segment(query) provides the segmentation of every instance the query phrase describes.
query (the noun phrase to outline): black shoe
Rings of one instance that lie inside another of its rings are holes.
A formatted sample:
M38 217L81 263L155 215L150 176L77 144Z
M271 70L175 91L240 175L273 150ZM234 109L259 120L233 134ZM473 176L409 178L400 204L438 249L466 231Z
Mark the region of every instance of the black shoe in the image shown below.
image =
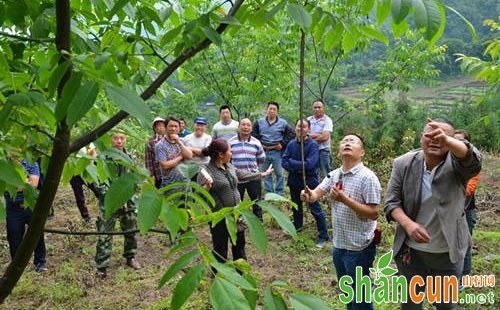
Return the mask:
M104 279L108 276L107 275L106 269L102 268L101 269L97 269L96 274L99 278Z
M40 263L35 266L35 271L39 273L44 272L48 270L48 268L47 268L45 263Z

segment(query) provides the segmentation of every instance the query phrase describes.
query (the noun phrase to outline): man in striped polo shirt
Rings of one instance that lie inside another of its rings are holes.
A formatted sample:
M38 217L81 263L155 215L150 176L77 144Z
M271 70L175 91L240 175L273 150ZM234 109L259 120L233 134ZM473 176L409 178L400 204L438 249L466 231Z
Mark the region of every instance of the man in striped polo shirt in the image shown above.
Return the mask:
M238 169L253 172L258 172L258 166L264 162L265 158L265 154L262 146L259 140L251 136L252 128L252 123L250 119L245 118L240 121L238 129L239 133L228 140L228 142L232 150L232 164ZM243 201L245 189L251 200L261 200L261 181L257 180L251 181L238 183L238 190ZM253 207L253 212L262 222L262 210L258 205L254 204Z

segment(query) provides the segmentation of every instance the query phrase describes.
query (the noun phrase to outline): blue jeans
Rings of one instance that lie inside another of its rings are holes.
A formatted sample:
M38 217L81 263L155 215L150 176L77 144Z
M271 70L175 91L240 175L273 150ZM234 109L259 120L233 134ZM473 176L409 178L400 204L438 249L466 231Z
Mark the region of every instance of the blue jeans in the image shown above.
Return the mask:
M465 210L467 223L471 237L472 236L474 227L475 227L477 216L476 212L476 208L469 208ZM462 275L469 275L471 271L472 259L471 250L471 246L469 246L467 250L466 254L464 258L464 264L463 268Z
M376 252L376 247L373 242L366 248L359 251L352 251L333 247L333 262L336 270L338 281L342 276L346 275L350 276L354 281L352 286L355 290L356 285L355 280L356 279L355 272L357 266L361 266L363 275L370 276L369 268L372 267ZM373 309L373 304L364 302L360 303L356 303L354 297L353 301L347 305L347 309L351 310L358 309Z
M332 169L332 162L331 151L328 149L320 149L319 152L319 160L318 164L319 166L319 170L322 175L323 178L327 176L327 175Z
M325 214L318 200L314 202L309 203L309 208L311 213L315 219L318 232L318 236L319 240L329 241L328 230L328 226ZM302 202L300 199L300 192L303 188L290 188L290 193L292 201L297 204L298 208L292 208L293 214L293 222L296 230L302 229L303 223L303 207Z
M11 205L7 204L6 211L7 211L6 222L7 237L9 245L11 258L13 259L17 250L20 245L25 233L26 226L28 225L32 215L31 209L22 207L18 205ZM34 256L34 265L38 266L46 264L46 248L44 240L44 234L42 233L35 249Z
M264 180L265 193L275 193L279 195L284 196L284 170L282 166L281 151L272 150L265 152L266 157L265 161L262 165L261 170L266 171L271 163L273 165L274 173L276 176L276 182L274 187L273 185L273 175L266 176Z

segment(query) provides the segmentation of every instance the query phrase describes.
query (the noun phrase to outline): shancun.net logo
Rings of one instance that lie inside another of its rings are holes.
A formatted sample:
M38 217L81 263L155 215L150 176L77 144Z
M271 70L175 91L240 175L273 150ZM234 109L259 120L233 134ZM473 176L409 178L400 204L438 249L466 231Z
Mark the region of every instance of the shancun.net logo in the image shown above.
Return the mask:
M465 294L464 298L459 298L459 288L460 282L458 278L454 276L429 276L425 278L418 276L411 277L410 282L403 276L396 276L398 270L389 266L391 262L393 250L380 257L377 262L376 268L370 268L370 272L374 275L374 280L369 276L363 274L361 266L356 267L355 280L350 276L344 276L340 278L339 283L340 290L344 293L339 296L340 301L346 304L353 301L357 303L363 302L388 303L407 303L409 298L415 303L422 303L426 297L430 303L474 303L483 304L487 303L494 304L494 295L492 291L487 294ZM495 287L495 275L488 276L468 276L467 280L468 284L461 283L466 286L485 287ZM424 290L421 289L425 286Z

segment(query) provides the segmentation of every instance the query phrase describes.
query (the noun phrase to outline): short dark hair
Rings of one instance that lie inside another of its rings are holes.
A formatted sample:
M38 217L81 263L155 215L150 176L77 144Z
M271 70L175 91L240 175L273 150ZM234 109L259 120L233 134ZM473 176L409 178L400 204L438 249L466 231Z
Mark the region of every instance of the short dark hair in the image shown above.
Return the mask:
M231 110L230 106L226 105L222 105L219 109L219 114L222 110L227 109L231 112Z
M470 142L472 140L470 140L471 138L470 133L466 130L460 129L458 129L454 131L454 134L462 134L464 137L464 139Z
M269 101L267 104L267 108L268 107L271 105L277 106L276 107L279 112L279 104L277 102L273 101Z
M361 143L361 147L362 145L363 150L365 150L365 139L360 134L354 133L348 133L344 135L344 137L350 135L357 137L360 141Z
M311 124L309 119L305 118L301 119L297 119L295 123L296 126L299 122L299 121L306 122L308 125L309 130L311 128Z
M173 116L170 116L166 118L165 121L165 126L167 126L170 121L173 121L178 123L180 127L180 119L177 118Z
M449 125L454 129L455 129L455 125L448 119L444 117L438 117L433 119L432 120L432 121L441 123L445 123Z

